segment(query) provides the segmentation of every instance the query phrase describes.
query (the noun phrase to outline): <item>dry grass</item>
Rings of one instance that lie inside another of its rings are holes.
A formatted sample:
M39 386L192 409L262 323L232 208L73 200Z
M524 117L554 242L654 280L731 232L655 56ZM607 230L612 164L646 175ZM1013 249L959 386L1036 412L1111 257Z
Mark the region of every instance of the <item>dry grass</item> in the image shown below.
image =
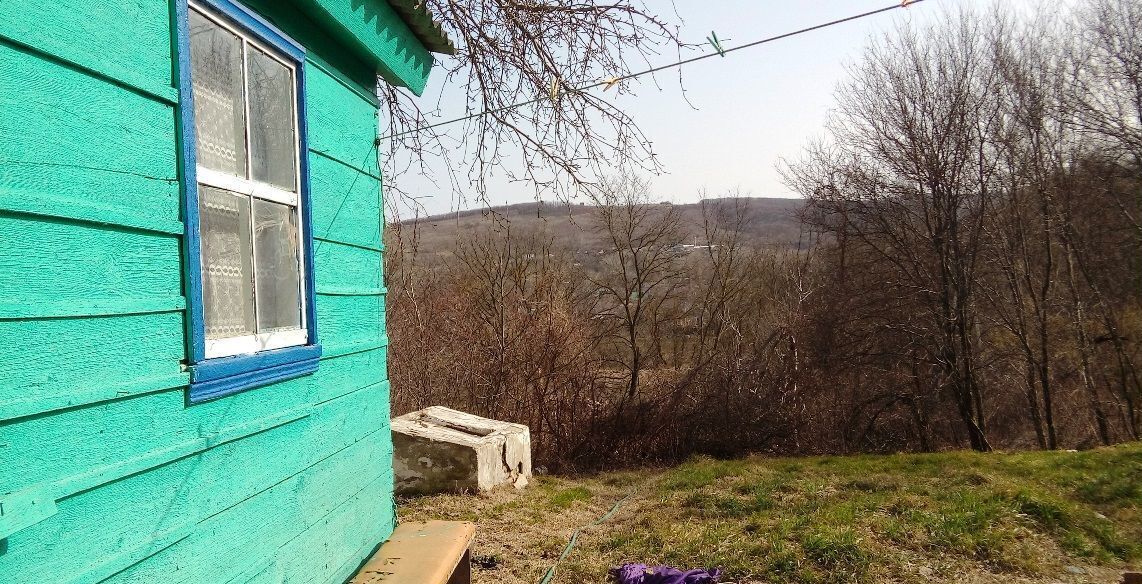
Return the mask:
M1122 569L1139 566L1142 551L1142 443L1079 453L1058 452L983 455L963 452L922 455L818 457L790 459L694 460L672 469L614 473L582 478L539 477L526 492L503 490L480 496L433 496L399 502L401 520L437 518L478 522L476 582L537 582L558 557L573 531L591 524L625 496L631 495L607 522L584 529L573 552L559 564L555 582L605 582L607 568L629 560L683 566L718 566L727 570L727 581L809 583L876 582L1117 582Z

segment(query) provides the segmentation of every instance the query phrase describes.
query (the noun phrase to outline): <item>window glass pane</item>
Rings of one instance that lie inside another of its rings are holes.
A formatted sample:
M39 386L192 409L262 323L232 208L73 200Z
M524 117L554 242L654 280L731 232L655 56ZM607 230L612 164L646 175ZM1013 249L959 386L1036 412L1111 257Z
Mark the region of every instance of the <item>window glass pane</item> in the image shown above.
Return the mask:
M212 339L242 336L254 333L254 297L251 256L250 198L199 184L199 206L201 229L203 296L206 337Z
M299 232L295 208L254 198L255 241L258 330L263 333L276 330L301 328L299 241Z
M295 191L295 147L297 140L294 129L294 84L292 71L263 52L251 46L248 50L248 88L250 119L250 146L252 179L268 183L286 190Z
M197 144L197 164L246 178L245 116L243 96L242 47L241 39L191 9L189 16L191 46L192 76Z

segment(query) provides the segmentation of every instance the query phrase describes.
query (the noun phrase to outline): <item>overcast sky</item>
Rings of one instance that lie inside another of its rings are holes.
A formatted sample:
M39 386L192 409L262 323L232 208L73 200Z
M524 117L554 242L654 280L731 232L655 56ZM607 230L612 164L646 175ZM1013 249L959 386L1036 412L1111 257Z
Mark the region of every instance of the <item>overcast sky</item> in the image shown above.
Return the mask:
M611 98L628 111L652 141L667 174L653 178L655 198L677 202L695 202L703 190L713 198L737 190L748 196L795 197L782 183L774 166L781 157L794 157L808 141L821 135L823 123L832 105L834 87L845 75L846 66L857 58L870 37L891 29L897 21L910 20L918 25L944 16L958 5L985 8L990 0L926 0L921 4L729 54L724 58L706 59L682 69L688 104L671 72L659 77L661 90L651 80L630 82L636 95ZM894 0L673 0L682 22L682 37L689 42L701 42L713 30L729 47L890 5ZM471 192L457 199L445 181L436 186L426 179L405 180L404 185L415 190L426 212L433 214L481 206ZM498 183L490 197L492 205L534 200L534 191L526 186ZM440 74L431 78L424 98L433 101L442 92ZM647 0L652 9L665 16L674 13L670 0ZM1038 5L1037 0L1001 0L1017 9L1026 10ZM444 102L458 91L443 87Z

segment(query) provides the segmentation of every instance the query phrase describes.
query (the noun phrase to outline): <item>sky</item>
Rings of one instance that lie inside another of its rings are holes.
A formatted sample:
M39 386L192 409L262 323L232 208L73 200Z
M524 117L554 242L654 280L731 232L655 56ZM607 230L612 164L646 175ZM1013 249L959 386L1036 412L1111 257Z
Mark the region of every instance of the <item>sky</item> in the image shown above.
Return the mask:
M651 79L628 82L635 95L612 98L631 115L651 140L666 173L651 177L653 199L682 203L731 194L764 197L796 197L782 182L776 167L781 158L796 158L807 143L822 136L824 123L832 106L835 85L846 76L846 68L858 58L869 39L892 29L899 21L924 24L944 17L958 6L985 8L991 0L928 0L912 6L698 62L683 68L684 98L675 73L660 74L658 87ZM681 37L688 42L702 42L712 30L729 47L891 5L895 0L804 0L795 2L767 0L646 0L650 9L673 19L681 16ZM422 215L481 207L471 188L457 197L446 181L404 177L402 186L415 193ZM534 188L494 180L488 203L495 205L535 200ZM434 101L439 94L445 103L461 95L458 88L442 87L442 74L430 78L424 99ZM1018 10L1030 10L1038 0L1000 0ZM412 215L412 205L398 205L402 219ZM446 170L438 164L428 172L440 178ZM446 119L459 112L452 110L440 119ZM664 53L662 62L674 60Z

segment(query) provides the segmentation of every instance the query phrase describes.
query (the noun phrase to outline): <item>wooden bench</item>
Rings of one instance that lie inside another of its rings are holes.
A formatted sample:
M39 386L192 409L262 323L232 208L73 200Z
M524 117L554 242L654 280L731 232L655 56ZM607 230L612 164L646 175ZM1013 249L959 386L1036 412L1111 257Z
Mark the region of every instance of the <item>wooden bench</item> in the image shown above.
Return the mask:
M470 549L475 533L475 524L468 522L430 521L426 523L401 523L391 536L363 566L348 584L469 584L471 580Z

